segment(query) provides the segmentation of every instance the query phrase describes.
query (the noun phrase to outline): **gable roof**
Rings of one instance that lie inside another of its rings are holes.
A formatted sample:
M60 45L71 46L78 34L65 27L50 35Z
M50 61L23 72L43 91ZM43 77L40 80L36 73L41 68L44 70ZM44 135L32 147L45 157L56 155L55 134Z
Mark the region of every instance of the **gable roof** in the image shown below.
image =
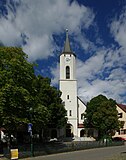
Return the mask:
M81 98L77 96L77 100L78 98L86 107L86 104L80 99Z
M123 110L125 113L126 111L126 105L121 104L117 104L117 106Z

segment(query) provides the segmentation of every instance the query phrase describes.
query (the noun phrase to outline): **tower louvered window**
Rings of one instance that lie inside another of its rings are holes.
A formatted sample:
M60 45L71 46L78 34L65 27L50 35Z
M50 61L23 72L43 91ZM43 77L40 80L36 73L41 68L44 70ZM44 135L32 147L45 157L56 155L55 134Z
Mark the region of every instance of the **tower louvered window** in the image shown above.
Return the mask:
M66 79L70 79L70 67L68 66L66 66Z

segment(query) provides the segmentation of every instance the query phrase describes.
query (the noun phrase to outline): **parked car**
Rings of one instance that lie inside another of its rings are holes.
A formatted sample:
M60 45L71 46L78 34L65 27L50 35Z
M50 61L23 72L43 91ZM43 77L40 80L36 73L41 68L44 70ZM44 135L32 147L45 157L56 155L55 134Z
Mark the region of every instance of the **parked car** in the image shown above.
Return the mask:
M113 137L112 140L115 141L126 141L126 138L122 137Z

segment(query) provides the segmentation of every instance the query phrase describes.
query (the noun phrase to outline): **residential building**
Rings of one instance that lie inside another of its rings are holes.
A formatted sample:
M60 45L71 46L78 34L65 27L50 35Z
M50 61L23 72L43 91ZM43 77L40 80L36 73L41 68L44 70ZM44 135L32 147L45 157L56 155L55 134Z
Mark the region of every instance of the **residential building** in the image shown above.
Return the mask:
M122 128L119 129L121 130L119 130L115 133L114 137L121 137L126 138L126 105L121 104L117 104L116 106L117 108L119 119L122 123L123 124L124 124Z

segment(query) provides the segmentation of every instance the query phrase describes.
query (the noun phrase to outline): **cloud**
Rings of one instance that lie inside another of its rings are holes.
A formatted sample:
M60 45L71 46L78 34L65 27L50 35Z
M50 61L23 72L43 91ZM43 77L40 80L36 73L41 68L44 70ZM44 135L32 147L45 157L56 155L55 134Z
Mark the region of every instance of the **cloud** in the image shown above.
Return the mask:
M126 35L125 37L126 33L126 6L125 6L122 11L121 16L120 14L119 18L117 18L113 19L113 20L110 27L112 28L110 28L111 30L111 34L112 32L115 41L122 47L126 50Z
M78 73L77 79L78 77L78 92L80 97L86 102L88 101L95 96L101 94L105 95L109 98L113 98L114 99L119 103L126 103L125 94L126 96L126 83L125 78L126 80L126 67L125 63L126 55L126 20L126 7L124 7L124 8L119 16L118 17L120 18L113 18L111 24L109 25L110 29L110 36L112 36L116 42L117 43L112 42L111 47L103 47L101 48L97 47L96 50L96 54L92 56L85 62L84 62L80 60L79 59L77 67ZM118 45L115 44L118 43Z
M80 6L76 1L71 2L70 4L70 0L62 0L64 1L54 0L19 0L14 1L7 0L6 6L7 12L8 14L0 19L0 36L3 43L10 46L13 45L21 45L23 49L28 55L30 60L33 61L40 59L44 59L54 55L54 52L56 47L53 38L52 34L59 34L59 35L67 28L69 29L71 33L76 32L81 33L81 26L83 26L83 28L87 28L91 25L94 18L94 15L92 11L88 8L84 6Z
M16 28L15 24L14 24L3 18L1 18L0 21L0 33L1 41L6 45L12 46L15 45L15 46L19 45L22 41L21 34Z
M55 34L59 36L68 28L70 33L68 34L73 35L74 41L81 47L84 52L82 52L83 56L87 56L86 53L89 53L88 59L85 58L84 60L77 59L77 69L78 91L79 96L86 102L90 100L93 97L99 94L103 94L110 98L116 99L118 103L126 102L125 96L126 94L126 65L125 67L126 53L126 7L124 7L120 15L112 18L110 25L109 23L110 35L108 36L112 36L114 40L111 45L106 47L104 44L104 40L101 39L98 31L99 29L96 21L94 12L89 8L78 4L76 0L71 3L70 4L70 0L11 0L7 0L6 6L7 13L0 17L0 39L5 45L10 46L22 46L23 50L28 54L30 60L32 61L44 59L47 59L51 56L55 56L56 49L62 46L57 46L53 37ZM52 84L54 85L58 84L59 76L59 63L54 67L50 68L50 72L52 76ZM87 36L86 31L89 31L93 26L91 34L93 34L94 41ZM73 42L71 47L75 47ZM97 43L102 44L102 45L97 46Z
M51 83L55 86L58 84L60 76L59 77L60 71L60 67L58 62L56 66L57 67L53 67L50 69L51 71L52 76Z
M87 71L85 63L81 62L78 63L81 63L81 67L77 68L81 74L79 73L77 78L78 80L78 93L81 98L86 102L90 100L92 98L97 95L102 94L108 97L108 98L112 98L116 100L119 104L119 102L121 103L125 101L125 97L123 97L126 93L126 83L125 81L126 77L126 73L123 69L119 68L109 70L111 69L109 67L108 71L108 75L106 75L106 78L102 78L105 71L101 69L105 68L104 67L104 63L100 66L98 70L96 70L93 67L93 65L89 66L89 65L87 66L89 71L87 75ZM94 62L93 58L91 62L96 65L95 60ZM94 73L92 72L93 70L93 68L94 70ZM102 63L104 61L103 59Z

